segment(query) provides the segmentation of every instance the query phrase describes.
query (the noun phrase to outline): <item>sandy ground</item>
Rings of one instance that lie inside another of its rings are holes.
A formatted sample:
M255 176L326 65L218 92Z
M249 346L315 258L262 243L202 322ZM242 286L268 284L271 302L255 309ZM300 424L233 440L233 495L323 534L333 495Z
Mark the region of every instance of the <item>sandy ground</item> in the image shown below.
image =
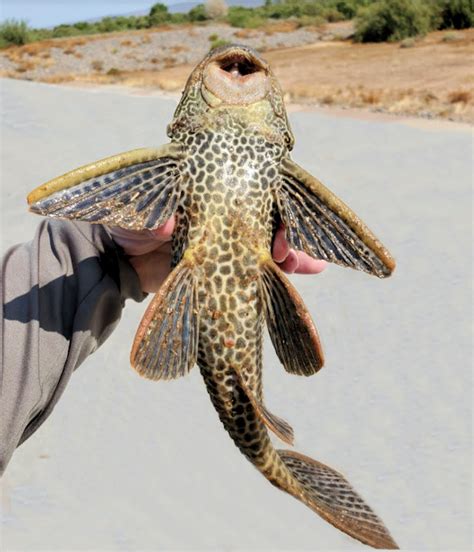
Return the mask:
M398 258L398 268L392 279L384 281L333 266L319 277L292 278L315 318L326 352L327 367L310 380L285 374L268 342L265 351L265 385L268 407L294 424L297 449L342 471L380 514L404 550L471 550L471 394L469 316L470 271L469 252L471 161L472 134L465 127L421 127L395 122L336 117L322 113L294 112L290 118L298 141L293 157L332 188L359 213ZM139 378L128 366L129 346L145 305L127 304L121 324L105 345L77 371L58 406L43 427L15 453L3 479L1 536L3 551L128 550L361 550L361 545L330 526L294 499L276 490L242 457L220 425L196 368L187 378L171 383L152 383ZM107 91L80 90L18 81L3 81L1 170L3 250L13 243L30 238L39 220L26 212L25 197L29 190L53 176L91 160L135 147L159 145L165 141L165 126L174 111L174 101Z

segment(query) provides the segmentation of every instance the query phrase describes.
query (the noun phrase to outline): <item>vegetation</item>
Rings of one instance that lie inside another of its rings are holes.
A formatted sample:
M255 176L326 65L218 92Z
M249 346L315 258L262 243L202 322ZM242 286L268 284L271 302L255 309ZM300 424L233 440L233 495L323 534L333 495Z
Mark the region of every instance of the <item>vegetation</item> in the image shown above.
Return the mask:
M406 38L425 34L431 30L455 28L459 29L468 28L474 26L474 2L470 0L378 0L368 5L360 8L356 15L356 30L355 39L362 42L398 41Z
M28 26L25 21L7 20L0 24L0 47L4 47L10 45L18 45L20 46L26 44L30 39Z
M218 35L214 33L215 34L211 34L208 38L210 42L210 50L224 46L230 44L230 42L224 39L219 37Z
M452 28L457 29L464 29L474 26L474 4L473 0L437 0L437 21L435 21L437 28L444 29L448 29Z
M431 29L431 12L426 3L421 0L381 0L360 10L357 14L355 40L362 42L373 42L398 41L410 37L426 34Z
M394 41L423 34L433 29L462 29L474 26L474 0L266 0L263 6L255 8L249 8L234 6L228 8L225 0L206 0L186 13L170 13L163 2L153 4L147 16L107 17L92 23L83 21L72 24L59 25L51 29L30 29L24 21L8 20L0 24L0 47L23 44L44 39L139 29L146 29L166 25L190 22L195 23L205 22L213 19L227 22L234 27L255 28L272 21L292 20L299 26L312 25L356 18L356 39L360 41Z

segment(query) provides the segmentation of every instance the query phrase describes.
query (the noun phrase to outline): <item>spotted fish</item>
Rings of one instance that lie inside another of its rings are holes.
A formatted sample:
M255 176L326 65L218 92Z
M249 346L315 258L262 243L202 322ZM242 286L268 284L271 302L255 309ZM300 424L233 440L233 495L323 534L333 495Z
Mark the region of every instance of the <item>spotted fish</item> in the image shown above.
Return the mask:
M310 376L323 367L323 356L318 335L303 301L271 257L271 244L278 224L283 223L290 246L315 257L381 277L389 276L396 265L389 253L361 220L328 189L289 158L294 140L288 121L281 90L267 63L257 53L244 46L233 45L211 51L192 72L168 130L169 143L161 147L127 152L84 166L42 185L27 196L31 211L48 216L116 226L132 230L155 229L174 215L177 221L172 241L172 272L149 305L136 334L131 354L131 364L142 376L154 380L177 378L186 375L197 362L211 399L224 426L239 449L272 484L299 499L327 521L358 540L376 548L398 548L383 523L340 473L317 461L291 450L275 450L269 436L269 430L286 443L293 444L293 428L265 407L262 389L262 332L265 322L279 358L288 373Z

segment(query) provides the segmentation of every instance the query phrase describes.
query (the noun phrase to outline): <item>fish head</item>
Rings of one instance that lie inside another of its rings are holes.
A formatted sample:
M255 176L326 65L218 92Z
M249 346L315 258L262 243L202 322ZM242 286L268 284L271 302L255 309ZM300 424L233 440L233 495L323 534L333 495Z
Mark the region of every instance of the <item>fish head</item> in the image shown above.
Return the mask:
M172 123L168 128L168 134L171 138L176 130L184 128L197 130L222 119L223 114L230 113L242 123L256 127L269 125L277 129L289 150L293 146L294 138L289 125L283 98L283 94L278 82L269 65L256 51L247 46L235 44L225 46L211 50L190 74Z

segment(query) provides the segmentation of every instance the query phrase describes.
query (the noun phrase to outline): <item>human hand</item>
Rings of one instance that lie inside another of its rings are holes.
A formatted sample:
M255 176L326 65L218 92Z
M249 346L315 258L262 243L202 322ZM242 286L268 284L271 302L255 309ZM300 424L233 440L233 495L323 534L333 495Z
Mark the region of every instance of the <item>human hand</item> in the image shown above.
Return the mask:
M174 216L162 226L154 230L130 231L115 227L110 228L114 241L123 248L139 277L143 292L156 292L162 284L170 271L171 249L171 238L175 224ZM327 263L322 260L315 260L304 253L290 248L285 238L284 228L282 226L276 233L273 245L272 254L275 261L286 273L317 274L323 271Z
M318 260L314 259L302 251L298 251L291 249L285 237L285 228L281 225L275 235L272 250L272 255L274 260L282 270L289 274L295 273L304 274L318 274L326 268L327 262L323 260Z
M149 293L156 292L169 274L171 267L171 239L175 224L175 218L171 217L165 224L154 230L131 231L116 227L108 227L115 242L122 247L124 251L129 257L129 261L137 273L141 284L142 291Z

